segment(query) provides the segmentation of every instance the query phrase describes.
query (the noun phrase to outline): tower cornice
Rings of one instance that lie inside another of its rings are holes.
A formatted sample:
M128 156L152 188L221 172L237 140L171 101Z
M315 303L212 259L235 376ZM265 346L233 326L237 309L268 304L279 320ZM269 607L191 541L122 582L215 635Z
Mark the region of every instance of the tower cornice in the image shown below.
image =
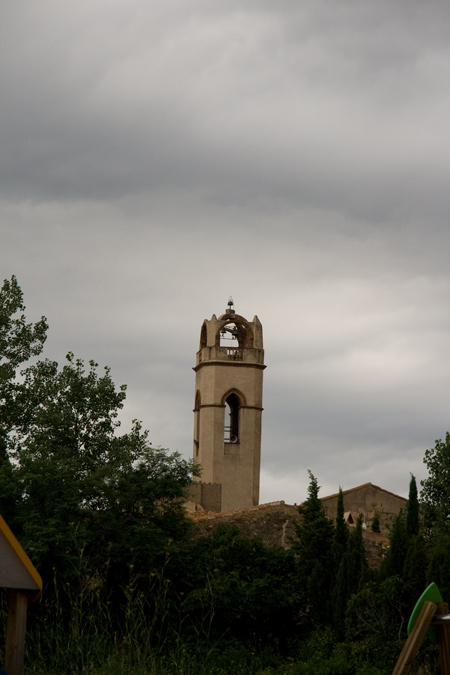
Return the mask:
M213 366L245 368L254 368L262 370L268 367L264 364L244 362L227 361L217 360L211 360L209 361L203 361L191 369L197 372L203 367L208 366Z

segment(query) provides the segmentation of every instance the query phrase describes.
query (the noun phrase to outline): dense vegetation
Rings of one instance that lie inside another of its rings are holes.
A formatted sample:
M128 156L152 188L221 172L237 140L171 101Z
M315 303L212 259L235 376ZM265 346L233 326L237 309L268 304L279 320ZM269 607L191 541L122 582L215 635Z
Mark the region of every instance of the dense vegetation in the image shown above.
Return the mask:
M235 527L222 527L210 538L196 538L182 508L185 491L198 469L177 454L153 448L138 421L129 433L120 435L117 416L125 401L125 387L116 388L107 367L100 376L96 362L86 365L69 353L63 368L51 360L39 360L48 328L45 319L27 324L21 289L13 276L0 290L0 511L36 565L45 583L41 599L29 607L26 673L156 673L251 673L263 675L379 675L390 673L405 639L405 627L413 604L430 579L437 582L445 598L450 598L450 435L424 454L429 473L419 502L416 480L411 476L408 506L392 523L390 547L379 570L370 569L366 563L361 519L350 531L344 523L342 491L339 495L337 522L331 522L324 513L317 480L313 474L292 549L266 548L260 539L244 537ZM426 673L436 673L436 653L431 645L423 649L420 657ZM0 635L5 633L5 592L0 607ZM380 530L377 515L371 527Z

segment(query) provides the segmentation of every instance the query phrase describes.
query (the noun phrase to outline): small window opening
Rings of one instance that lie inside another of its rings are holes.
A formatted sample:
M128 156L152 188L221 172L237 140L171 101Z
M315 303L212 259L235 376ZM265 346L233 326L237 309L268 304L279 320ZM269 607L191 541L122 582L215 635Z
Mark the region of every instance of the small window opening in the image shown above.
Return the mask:
M224 439L225 443L237 443L239 439L239 413L240 401L236 394L232 393L228 397L225 402L225 416Z

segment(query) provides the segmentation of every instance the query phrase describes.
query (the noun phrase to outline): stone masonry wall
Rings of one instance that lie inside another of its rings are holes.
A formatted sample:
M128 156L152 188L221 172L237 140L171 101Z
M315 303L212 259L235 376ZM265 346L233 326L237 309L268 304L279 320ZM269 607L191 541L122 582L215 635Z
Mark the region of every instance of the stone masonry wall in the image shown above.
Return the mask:
M242 533L249 537L260 536L267 546L281 546L288 549L291 544L291 540L295 535L294 521L300 518L296 507L287 505L282 501L224 513L199 512L190 514L191 518L196 522L195 537L210 536L220 524L230 524L238 526Z
M201 511L188 514L195 522L194 539L206 536L211 536L218 527L223 524L228 524L237 526L243 534L249 537L260 536L267 546L281 546L289 549L296 536L295 523L300 521L300 516L297 507L280 502L265 504L250 508L224 513ZM384 534L373 533L369 530L363 530L363 538L369 567L376 568L380 566L385 549L389 542Z

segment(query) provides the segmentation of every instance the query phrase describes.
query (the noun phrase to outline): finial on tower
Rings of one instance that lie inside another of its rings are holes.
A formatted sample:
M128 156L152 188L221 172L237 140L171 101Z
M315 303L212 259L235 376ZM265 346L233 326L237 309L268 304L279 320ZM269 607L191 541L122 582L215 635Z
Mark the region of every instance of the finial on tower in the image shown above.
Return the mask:
M228 303L228 313L231 314L235 312L234 307L234 302L232 296L230 296L227 305Z

